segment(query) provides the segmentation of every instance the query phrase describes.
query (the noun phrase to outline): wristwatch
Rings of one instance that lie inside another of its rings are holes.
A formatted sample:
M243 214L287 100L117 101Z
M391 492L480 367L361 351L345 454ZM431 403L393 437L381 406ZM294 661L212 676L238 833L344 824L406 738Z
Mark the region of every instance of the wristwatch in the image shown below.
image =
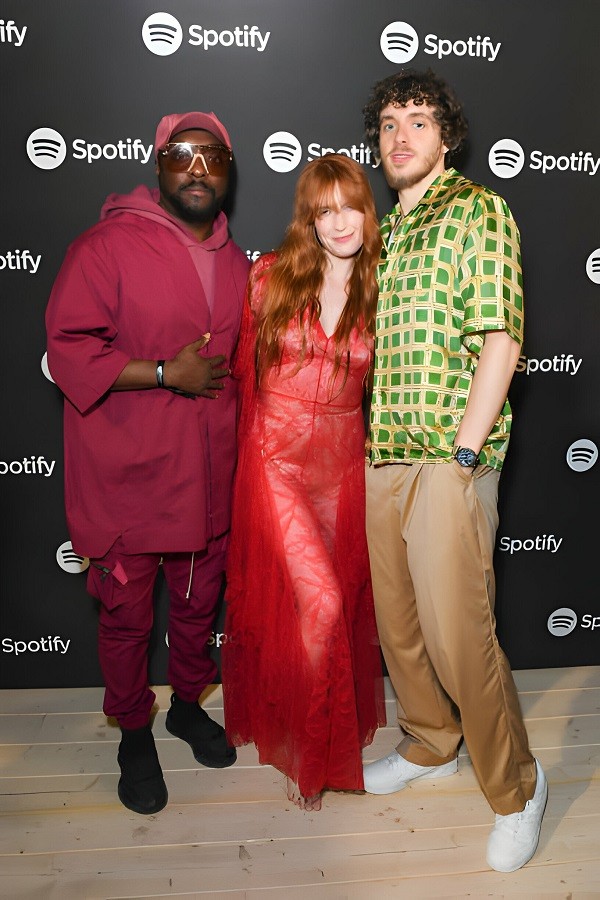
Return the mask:
M458 446L454 452L454 458L462 467L475 469L479 464L479 455L471 449L466 447Z

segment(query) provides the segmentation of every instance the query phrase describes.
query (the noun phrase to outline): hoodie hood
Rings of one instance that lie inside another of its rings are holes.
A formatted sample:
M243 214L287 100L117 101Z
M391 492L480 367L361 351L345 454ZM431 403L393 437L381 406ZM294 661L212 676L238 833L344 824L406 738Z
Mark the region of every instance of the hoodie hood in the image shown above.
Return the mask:
M115 193L108 196L101 209L100 221L115 221L122 217L127 217L132 215L151 220L171 231L186 246L200 246L206 250L216 250L225 245L229 239L228 225L227 218L223 212L219 212L213 224L213 233L204 241L200 243L183 221L172 216L159 205L160 194L158 189L150 189L144 185L140 185L128 194L119 194Z

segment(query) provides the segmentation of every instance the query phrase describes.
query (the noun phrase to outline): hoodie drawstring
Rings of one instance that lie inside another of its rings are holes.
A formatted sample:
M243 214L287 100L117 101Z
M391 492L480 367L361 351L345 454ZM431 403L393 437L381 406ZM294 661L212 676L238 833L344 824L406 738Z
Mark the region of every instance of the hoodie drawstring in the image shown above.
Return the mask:
M193 570L195 551L193 551L191 557L191 561L189 579L188 586L186 594L186 599L189 599L191 591L192 584Z

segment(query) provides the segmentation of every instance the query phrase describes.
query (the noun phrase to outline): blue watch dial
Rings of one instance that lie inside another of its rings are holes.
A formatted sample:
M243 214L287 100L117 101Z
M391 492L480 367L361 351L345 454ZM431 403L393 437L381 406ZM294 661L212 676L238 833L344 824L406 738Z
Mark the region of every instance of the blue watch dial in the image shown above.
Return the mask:
M479 461L478 453L477 455L471 448L459 447L456 450L454 455L456 460L461 466L473 468L477 466Z

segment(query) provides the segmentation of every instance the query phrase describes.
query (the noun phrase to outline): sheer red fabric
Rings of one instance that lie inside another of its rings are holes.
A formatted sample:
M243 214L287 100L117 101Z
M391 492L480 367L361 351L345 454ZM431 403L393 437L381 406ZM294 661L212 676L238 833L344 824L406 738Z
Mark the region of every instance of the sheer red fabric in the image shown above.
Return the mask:
M385 722L381 661L375 626L364 521L364 430L361 405L371 348L354 331L348 353L334 379L334 343L317 323L309 335L309 350L301 368L295 372L302 338L298 323L289 325L281 365L270 370L260 391L256 390L254 368L254 315L264 293L264 282L275 256L262 257L252 270L234 374L242 380L243 402L239 430L239 459L234 490L232 530L227 575L227 639L222 656L226 728L229 739L234 745L255 742L261 763L271 764L295 781L304 797L312 797L324 789L363 789L361 748L371 742L376 728Z

